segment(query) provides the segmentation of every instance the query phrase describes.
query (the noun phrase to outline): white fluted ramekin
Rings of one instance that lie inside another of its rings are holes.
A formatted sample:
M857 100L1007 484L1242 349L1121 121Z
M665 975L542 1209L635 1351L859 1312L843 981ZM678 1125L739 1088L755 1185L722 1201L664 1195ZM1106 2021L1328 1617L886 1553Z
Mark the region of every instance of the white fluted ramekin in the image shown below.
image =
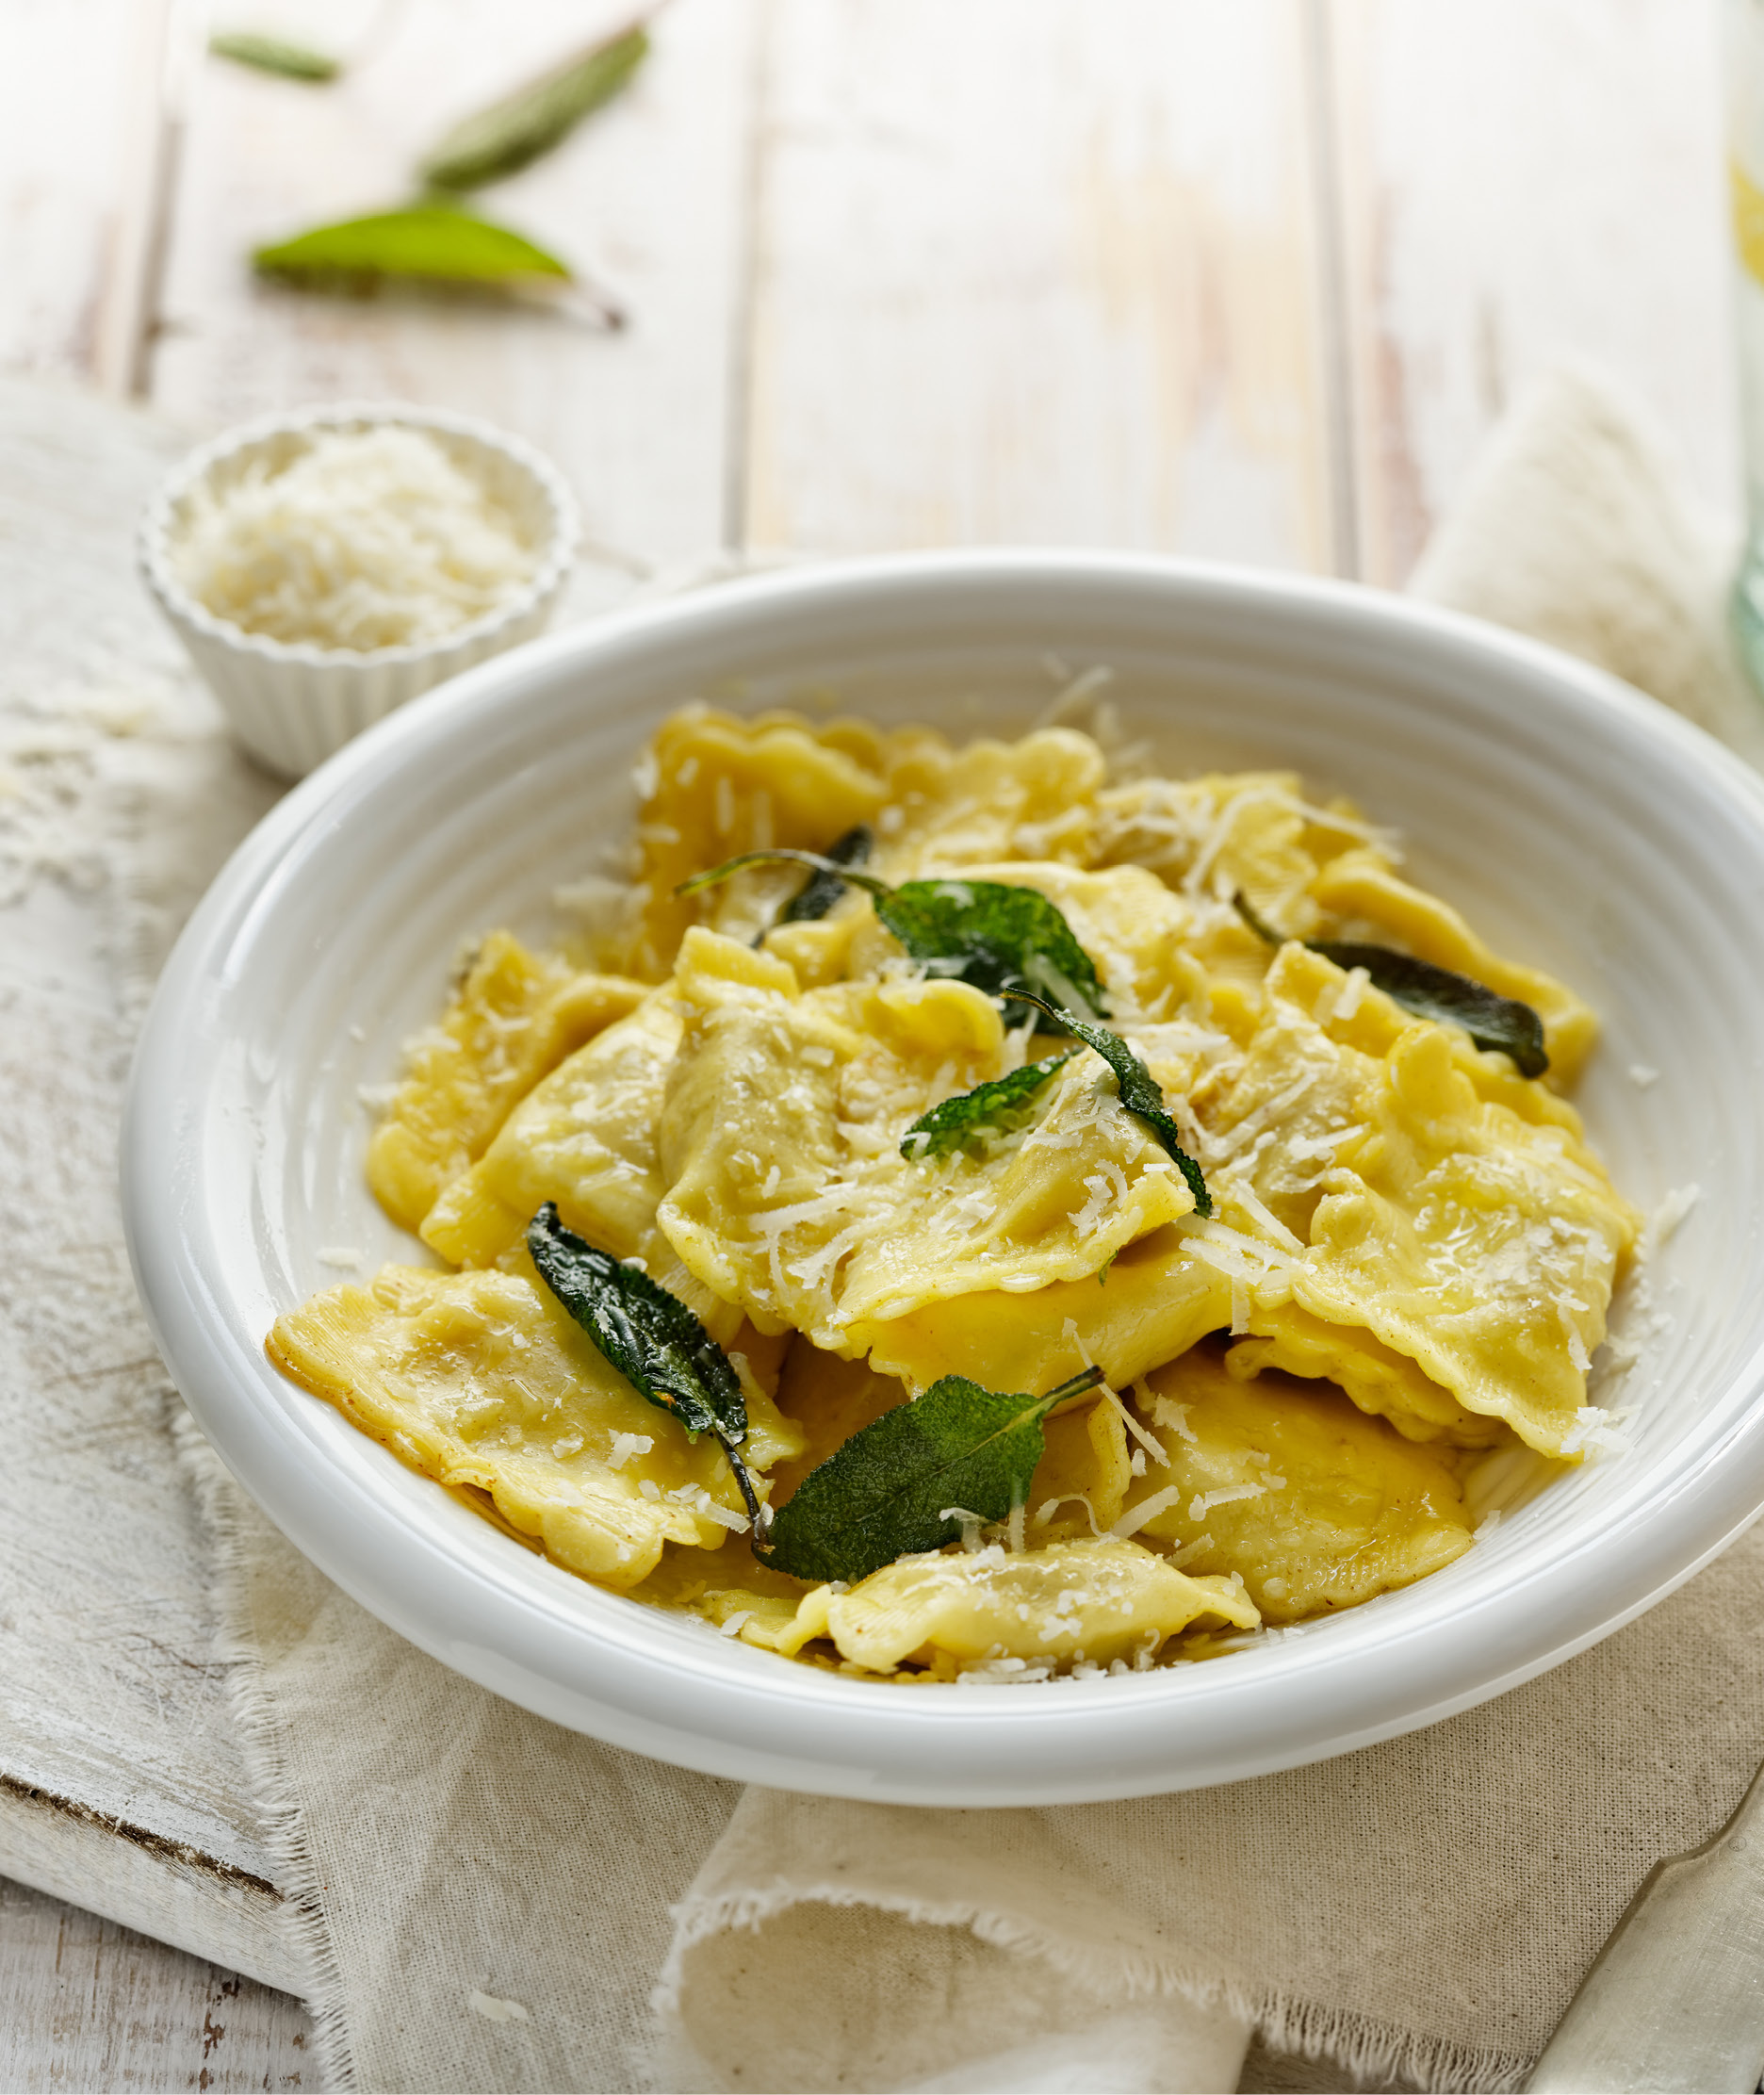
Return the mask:
M366 728L425 691L545 630L570 573L580 533L576 503L559 471L529 444L475 418L410 404L347 401L317 405L265 417L219 436L180 462L153 497L142 518L137 550L149 591L223 707L237 739L253 757L278 774L301 777ZM388 424L419 430L438 439L460 465L505 504L538 558L531 581L500 607L434 642L364 652L282 642L246 630L202 606L178 579L171 553L188 500L199 485L222 483L251 459L315 432L352 431Z

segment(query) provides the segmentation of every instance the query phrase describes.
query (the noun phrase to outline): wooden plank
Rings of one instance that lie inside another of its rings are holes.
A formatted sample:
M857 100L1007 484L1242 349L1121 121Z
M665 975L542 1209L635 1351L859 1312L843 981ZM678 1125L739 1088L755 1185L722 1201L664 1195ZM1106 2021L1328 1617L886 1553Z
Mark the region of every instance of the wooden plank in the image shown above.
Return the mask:
M8 264L0 275L0 369L88 378L94 372L113 262L122 233L126 170L139 135L133 119L141 90L136 25L141 10L126 0L8 0L6 16L7 58L0 70L0 233Z
M221 1841L184 1842L152 1827L104 1814L89 1803L57 1795L9 1776L0 1777L0 1861L8 1876L35 1890L100 1910L104 1917L230 1971L286 1992L303 1991L307 1974L284 1927L282 1896L269 1878L207 1851ZM113 1792L120 1778L114 1767L88 1772L87 1794ZM196 1764L193 1754L188 1771L193 1779L212 1788L216 1770ZM151 1793L142 1799L143 1817L163 1821ZM148 1767L137 1789L152 1792L154 1770ZM0 1916L0 1967L4 1964L5 1920ZM112 1748L131 1743L118 1737Z
M360 301L316 298L252 281L244 260L251 246L324 220L398 202L410 189L415 160L451 118L629 15L626 0L527 0L516 9L481 0L441 0L405 11L368 61L334 87L314 90L211 61L194 93L151 391L156 404L195 423L223 423L297 401L337 397L400 397L484 415L541 444L577 486L591 539L611 552L602 597L636 574L704 559L723 541L731 342L744 252L752 9L747 0L676 0L654 23L654 51L633 87L549 158L481 194L480 206L550 246L608 286L629 312L628 328L612 334L553 312L404 295ZM294 4L278 12L299 33L303 10Z
M1035 541L1153 548L1315 568L1333 565L1322 347L1317 335L1310 121L1298 0L1121 0L1101 12L1081 0L778 0L767 47L744 509L752 542L825 554L978 541Z
M307 2020L298 2001L17 1885L0 1882L0 2086L24 2095L53 2089L205 2090L210 2095L240 2095L252 2089L294 2090L319 2087Z
M128 1285L113 1188L117 1129L132 1027L122 869L103 843L116 824L99 819L155 732L195 739L213 717L133 576L130 532L140 502L185 439L135 415L74 393L10 381L0 385L0 541L7 548L8 585L0 603L0 750L8 790L0 798L0 1079L10 1107L0 1125L0 1247L9 1285L0 1292L0 1432L8 1452L7 1508L0 1535L0 1870L285 1984L296 1976L233 1725L223 1670L212 1663L213 1620L196 1517L165 1430L166 1379ZM196 821L215 865L274 789L212 775Z
M1649 403L1683 453L1693 488L1713 509L1734 514L1739 478L1715 8L1655 0L1327 0L1341 154L1345 305L1353 368L1362 570L1368 580L1400 585L1500 413L1527 377L1558 359L1580 357L1603 366Z

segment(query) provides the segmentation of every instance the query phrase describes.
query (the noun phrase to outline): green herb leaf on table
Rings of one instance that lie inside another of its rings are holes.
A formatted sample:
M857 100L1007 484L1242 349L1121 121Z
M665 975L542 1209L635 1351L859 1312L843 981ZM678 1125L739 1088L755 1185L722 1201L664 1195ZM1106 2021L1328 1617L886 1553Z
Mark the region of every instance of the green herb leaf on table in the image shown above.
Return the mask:
M999 1395L959 1376L943 1377L911 1403L899 1405L857 1432L808 1476L774 1516L764 1557L768 1565L807 1580L856 1582L906 1555L936 1550L959 1538L962 1514L988 1522L1002 1520L1025 1500L1044 1446L1042 1420L1057 1404L1102 1383L1102 1369L1093 1367L1044 1396Z
M285 40L247 31L217 31L207 41L210 54L264 73L308 84L325 84L336 78L343 70L340 61L331 56Z
M546 1203L528 1226L527 1247L543 1280L609 1362L646 1399L677 1418L692 1435L709 1431L723 1443L759 1537L767 1517L737 1451L747 1437L746 1404L739 1378L721 1348L690 1308L636 1267L624 1264L563 1226L555 1203Z
M779 924L824 920L846 891L846 882L840 872L818 869L779 912ZM831 845L825 855L832 866L840 868L862 867L869 860L874 845L873 833L867 825L858 824L847 831Z
M1020 1124L1032 1102L1054 1073L1078 1051L1074 1049L1027 1065L945 1100L910 1125L900 1143L901 1154L912 1161L943 1154Z
M1298 941L1344 970L1364 969L1373 986L1419 1017L1463 1027L1478 1048L1507 1053L1526 1077L1540 1077L1549 1067L1542 1019L1534 1007L1519 1000L1506 998L1469 977L1390 948L1352 941ZM1285 942L1240 893L1233 898L1239 915L1259 937L1274 946Z
M747 865L792 861L832 874L871 892L878 919L932 975L963 980L1000 998L1037 1005L1061 1023L1060 1012L1073 1007L1091 1017L1106 1016L1106 1005L1095 967L1058 908L1034 888L955 877L907 882L896 887L820 854L781 848L745 853L680 884L675 893L684 896L716 884Z
M254 251L253 260L257 271L318 287L359 287L387 277L485 286L515 286L525 283L569 281L572 273L564 262L519 234L448 204L427 203L328 224Z
M436 188L466 191L519 171L557 146L585 118L615 97L629 83L650 48L646 31L641 24L632 25L453 125L420 163L419 174Z

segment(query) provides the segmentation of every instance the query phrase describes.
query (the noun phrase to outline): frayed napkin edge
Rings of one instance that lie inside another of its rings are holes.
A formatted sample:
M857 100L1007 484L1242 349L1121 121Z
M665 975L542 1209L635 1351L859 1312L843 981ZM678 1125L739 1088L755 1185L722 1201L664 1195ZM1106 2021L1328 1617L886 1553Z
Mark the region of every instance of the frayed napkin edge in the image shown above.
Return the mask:
M1012 1956L1037 1958L1082 1988L1102 2007L1168 1995L1233 2015L1272 2049L1335 2063L1360 2079L1405 2079L1429 2089L1503 2092L1520 2087L1530 2058L1383 2023L1348 2010L1249 1988L1116 1942L1092 1946L1037 1929L1015 1915L968 1902L913 1898L833 1883L778 1883L686 1899L673 1908L676 1934L649 2000L657 2033L649 2084L656 2088L719 2090L724 2083L701 2054L684 2025L686 1965L692 1950L720 1934L739 1930L755 1933L800 1904L815 1904L891 1913L917 1924L966 1928L981 1940Z

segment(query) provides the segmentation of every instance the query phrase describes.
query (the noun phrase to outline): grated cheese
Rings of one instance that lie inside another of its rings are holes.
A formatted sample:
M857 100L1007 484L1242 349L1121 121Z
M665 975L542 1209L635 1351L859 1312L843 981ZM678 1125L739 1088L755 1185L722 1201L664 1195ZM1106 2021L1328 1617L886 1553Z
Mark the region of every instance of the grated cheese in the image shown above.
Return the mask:
M499 610L531 581L538 560L504 506L432 435L417 429L385 425L368 429L314 433L293 456L253 458L222 488L201 483L187 499L171 556L178 580L207 611L245 630L285 643L362 653L436 642Z
M1170 1485L1151 1496L1123 1514L1110 1530L1111 1535L1119 1538L1131 1537L1178 1500L1180 1497L1180 1486Z
M1262 1497L1267 1488L1260 1482L1221 1488L1209 1493L1198 1495L1192 1499L1187 1510L1187 1518L1200 1523L1214 1507L1236 1501Z
M1156 1424L1176 1433L1179 1438L1192 1445L1198 1444L1197 1435L1188 1422L1188 1415L1192 1407L1190 1403L1152 1393L1149 1382L1143 1381L1136 1386L1143 1404L1148 1404Z
M1369 972L1364 966L1356 966L1349 971L1344 984L1335 1000L1332 1015L1333 1023L1344 1023L1351 1020L1358 1012L1365 991L1370 985Z

